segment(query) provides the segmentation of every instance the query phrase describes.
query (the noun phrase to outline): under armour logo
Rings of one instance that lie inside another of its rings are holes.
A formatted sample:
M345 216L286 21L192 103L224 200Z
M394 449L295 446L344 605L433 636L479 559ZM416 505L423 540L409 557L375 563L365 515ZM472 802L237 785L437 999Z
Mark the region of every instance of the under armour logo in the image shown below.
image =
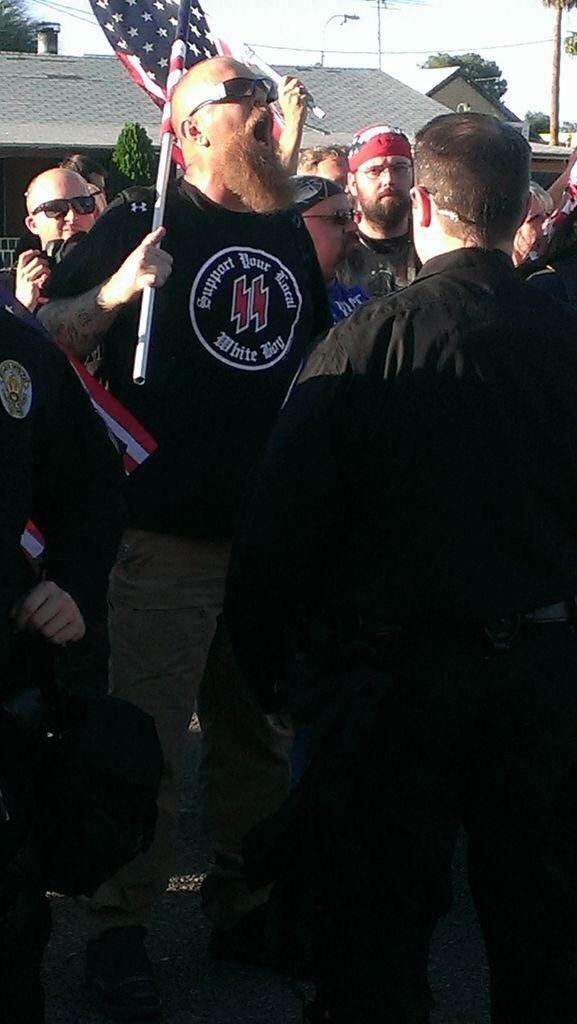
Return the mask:
M255 321L255 333L267 326L268 318L269 288L264 285L264 276L262 274L251 282L248 288L246 275L236 279L233 286L233 293L231 319L236 325L236 333L241 333L248 328L251 320Z
M132 201L131 206L131 212L134 213L139 213L137 212L143 213L147 212L148 207L146 202L137 203Z

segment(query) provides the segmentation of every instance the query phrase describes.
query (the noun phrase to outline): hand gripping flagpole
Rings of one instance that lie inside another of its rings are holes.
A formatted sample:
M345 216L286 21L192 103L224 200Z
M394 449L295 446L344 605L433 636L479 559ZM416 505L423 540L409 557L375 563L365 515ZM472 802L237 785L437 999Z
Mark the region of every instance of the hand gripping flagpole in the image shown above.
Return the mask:
M259 56L254 49L245 43L242 48L244 59L256 66L265 74L279 86L282 82L282 76ZM314 98L308 90L306 90L308 105L314 115L320 120L324 119L326 115L325 111L315 103Z
M167 99L163 109L161 129L161 143L156 185L156 195L153 213L151 231L155 231L163 224L172 159L172 152L174 141L171 118L171 103L174 90L184 73L186 50L186 43L190 18L191 0L181 0L175 38L171 51L166 91ZM140 385L145 384L149 354L156 289L145 285L142 296L133 369L133 383Z

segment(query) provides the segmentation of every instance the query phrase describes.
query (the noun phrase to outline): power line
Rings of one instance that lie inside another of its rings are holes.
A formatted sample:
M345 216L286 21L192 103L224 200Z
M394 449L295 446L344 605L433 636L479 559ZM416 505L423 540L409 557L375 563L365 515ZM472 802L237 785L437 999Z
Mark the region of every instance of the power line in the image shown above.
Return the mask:
M95 20L88 15L79 14L77 11L64 5L56 3L49 2L49 0L35 0L35 6L42 6L55 11L60 14L66 14L67 16L91 25L97 24Z
M552 38L547 39L528 41L520 43L502 44L497 44L493 46L477 47L465 47L446 49L441 52L451 54L461 54L471 52L479 52L528 46L544 45L553 42ZM296 53L314 53L319 51L321 47L313 47L305 48L293 46L285 46L252 42L247 44L256 49L290 51ZM330 54L361 55L374 54L376 49L366 50L327 49L323 52ZM385 55L431 55L431 48L423 50L401 51L381 51Z

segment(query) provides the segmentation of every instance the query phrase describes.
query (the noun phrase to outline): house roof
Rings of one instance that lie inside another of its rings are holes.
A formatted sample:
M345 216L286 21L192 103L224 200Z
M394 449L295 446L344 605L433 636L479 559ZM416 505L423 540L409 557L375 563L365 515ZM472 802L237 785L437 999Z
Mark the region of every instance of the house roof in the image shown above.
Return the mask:
M277 66L280 74L294 75L302 79L317 103L326 113L326 118L321 121L309 116L307 125L327 131L326 141L348 143L354 133L364 126L381 122L400 127L412 139L416 132L436 115L450 112L448 108L386 73L375 69L339 68L312 66ZM303 138L304 145L322 144L323 136L306 128Z
M413 68L403 69L402 74L402 80L405 84L422 93L427 95L433 90L444 83L460 70L460 66L432 68L423 68L416 66Z
M429 88L428 95L434 96L442 86L455 79L462 78L474 90L480 95L505 117L507 121L514 122L520 122L522 119L508 108L500 100L496 100L475 81L464 75L460 67L449 69L443 69L450 72L445 77Z
M0 53L0 149L108 148L114 146L122 126L130 119L143 124L155 144L159 136L160 112L146 95L133 81L115 56L83 56ZM383 122L399 126L410 136L437 114L448 112L447 108L389 75L374 69L361 69L281 66L278 72L301 77L326 115L322 122L311 116L303 139L305 146L325 141L347 143L358 129L369 124Z
M41 149L59 147L106 148L114 146L121 128L129 119L143 125L155 143L159 136L160 112L146 95L132 80L115 56L76 56L0 53L0 147Z

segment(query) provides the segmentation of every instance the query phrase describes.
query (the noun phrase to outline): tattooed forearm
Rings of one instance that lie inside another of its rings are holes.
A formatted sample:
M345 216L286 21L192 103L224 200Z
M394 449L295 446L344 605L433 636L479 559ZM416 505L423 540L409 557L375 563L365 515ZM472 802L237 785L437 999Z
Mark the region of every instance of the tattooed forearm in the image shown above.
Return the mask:
M108 308L101 301L102 286L98 286L79 296L67 299L56 299L45 304L38 312L38 318L56 341L82 359L86 358L100 343L116 317L120 307Z

